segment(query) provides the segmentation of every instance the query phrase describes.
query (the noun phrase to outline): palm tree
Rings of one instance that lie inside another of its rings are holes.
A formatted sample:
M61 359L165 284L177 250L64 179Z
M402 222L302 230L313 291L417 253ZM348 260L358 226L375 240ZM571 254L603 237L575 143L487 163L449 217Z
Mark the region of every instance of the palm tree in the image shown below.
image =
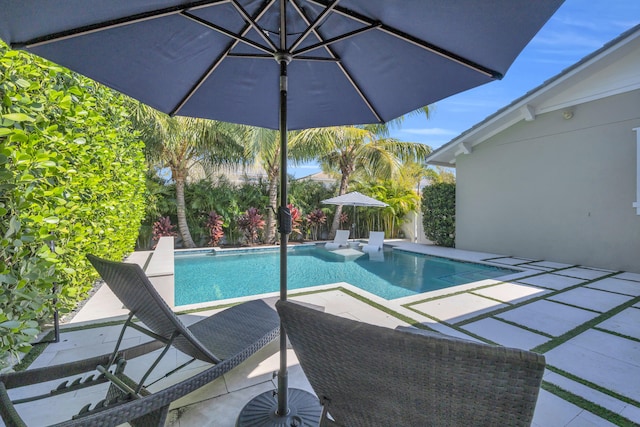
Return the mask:
M365 229L373 230L377 229L381 229L385 230L386 237L395 237L404 221L407 214L412 211L416 212L419 208L420 204L420 199L413 186L403 179L385 180L375 179L366 183L358 183L355 187L356 191L361 191L374 198L383 202L387 203L388 206L382 209L370 209L366 210L358 217L367 222Z
M280 153L280 142L279 131L255 127L246 127L245 149L244 156L247 159L253 159L253 163L258 164L263 168L267 176L267 180L269 203L270 208L267 213L267 219L264 232L265 238L265 243L274 243L276 238L276 218L275 211L277 208L278 186L280 170L280 165L279 161Z
M238 126L210 120L184 117L172 117L139 103L134 109L133 121L135 126L141 131L141 135L146 144L146 152L148 161L160 168L169 168L176 187L176 200L178 227L184 246L189 248L196 246L191 236L187 222L184 192L185 184L189 175L189 171L195 164L200 163L206 166L240 161L242 157L242 149L237 139L240 135Z
M298 160L305 160L318 159L323 169L327 171L337 171L340 175L340 181L338 195L342 195L347 192L349 181L356 170L362 169L371 175L383 179L391 179L399 170L400 165L405 161L423 162L430 153L430 147L421 143L405 142L387 137L390 126L395 125L400 121L396 121L392 124L383 125L345 126L303 130L291 139L291 155ZM338 205L331 227L329 238L333 238L339 226L339 220L342 209Z

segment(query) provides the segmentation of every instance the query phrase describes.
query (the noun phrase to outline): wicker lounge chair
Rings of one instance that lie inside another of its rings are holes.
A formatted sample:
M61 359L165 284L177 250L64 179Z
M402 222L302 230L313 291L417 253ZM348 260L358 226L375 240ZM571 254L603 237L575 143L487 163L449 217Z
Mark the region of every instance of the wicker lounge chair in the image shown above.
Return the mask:
M72 419L55 425L60 426L114 426L127 422L134 426L163 426L171 403L228 372L279 335L279 318L274 309L261 300L251 301L227 309L187 327L183 324L162 299L138 265L108 261L89 255L89 259L111 289L131 312L120 334L113 354L53 367L0 375L0 414L8 426L25 426L17 411L6 390L17 387L93 371L94 376L81 378L74 382L68 383L50 394L76 390L106 382L110 383L106 398L93 407L82 408L79 414ZM209 368L187 379L154 393L149 393L144 384L150 373L171 346L192 357L213 364ZM124 373L125 360L160 348L164 348L139 381L134 381ZM155 340L128 350L119 350L124 333L129 326L150 336ZM134 317L142 322L134 322Z
M325 243L325 248L328 250L334 250L339 249L344 247L348 247L348 240L350 232L349 230L337 230L333 241Z
M362 246L362 251L368 253L377 252L383 250L384 238L384 232L380 231L370 231L369 236L368 243L363 245Z
M481 344L415 328L395 330L362 323L309 309L290 302L278 302L276 305L283 325L304 372L323 405L322 425L355 427L360 426L528 426L531 422L546 361L542 355L522 350ZM416 334L407 330L421 331Z

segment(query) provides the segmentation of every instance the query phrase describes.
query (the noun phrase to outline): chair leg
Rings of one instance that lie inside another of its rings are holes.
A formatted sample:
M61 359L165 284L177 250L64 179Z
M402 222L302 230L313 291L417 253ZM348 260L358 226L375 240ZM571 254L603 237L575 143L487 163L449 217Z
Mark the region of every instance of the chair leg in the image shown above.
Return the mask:
M322 411L320 419L319 427L339 427L339 425L329 418L328 409L329 400L325 398L321 398Z

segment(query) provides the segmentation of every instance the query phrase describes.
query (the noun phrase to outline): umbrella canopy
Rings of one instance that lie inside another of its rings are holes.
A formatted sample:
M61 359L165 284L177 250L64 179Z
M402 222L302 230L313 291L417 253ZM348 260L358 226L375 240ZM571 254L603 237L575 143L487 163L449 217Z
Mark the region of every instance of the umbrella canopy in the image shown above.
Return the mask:
M495 0L489 1L391 0L212 0L198 1L170 0L137 1L125 0L52 0L28 1L0 0L0 37L14 48L22 48L63 65L169 114L207 118L279 130L279 93L280 59L288 60L288 129L385 122L451 95L502 77L519 53L563 1Z
M371 197L362 194L358 192L351 192L343 195L334 197L329 199L322 200L322 203L326 204L339 205L355 206L376 207L384 207L388 206L388 204Z
M281 174L279 229L281 233L280 272L280 299L286 299L287 239L291 229L290 213L287 207L287 130L347 124L382 123L461 91L501 78L524 47L561 4L563 0L493 0L489 1L465 0L204 0L193 1L177 0L50 0L30 1L0 0L0 37L14 48L24 49L65 66L169 114L213 119L280 130ZM282 330L277 410L268 412L264 425L285 425L300 421L303 411L287 406L286 336Z
M351 192L343 195L334 197L329 199L322 200L322 203L327 204L349 206L354 206L354 221L352 225L354 232L353 238L356 238L356 232L357 220L355 220L357 213L356 208L357 206L374 207L386 207L388 204L357 192Z

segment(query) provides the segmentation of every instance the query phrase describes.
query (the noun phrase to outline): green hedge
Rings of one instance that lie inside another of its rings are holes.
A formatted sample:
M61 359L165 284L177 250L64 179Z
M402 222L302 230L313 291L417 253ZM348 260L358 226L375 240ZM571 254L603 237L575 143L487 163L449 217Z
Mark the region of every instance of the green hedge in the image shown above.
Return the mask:
M52 284L56 282L59 291L56 295L61 312L70 311L87 293L97 275L85 259L87 252L118 260L133 249L144 210L144 162L143 145L131 128L123 96L90 80L51 63L26 53L9 50L6 45L0 43L0 347L0 360L19 351L28 351L30 342L43 324L52 319ZM55 243L55 253L51 253L48 246L49 241Z
M455 183L436 183L423 189L422 203L423 221L424 229L426 237L437 245L451 247L455 246Z

